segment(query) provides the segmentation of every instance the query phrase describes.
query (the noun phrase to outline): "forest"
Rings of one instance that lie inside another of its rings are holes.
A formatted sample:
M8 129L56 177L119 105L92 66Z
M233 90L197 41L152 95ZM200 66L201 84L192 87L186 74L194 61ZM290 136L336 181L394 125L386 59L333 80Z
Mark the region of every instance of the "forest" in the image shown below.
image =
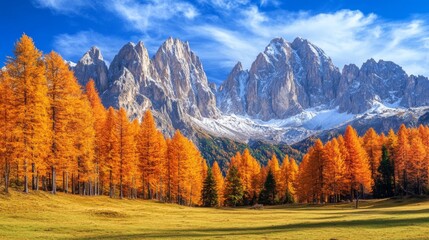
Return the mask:
M54 194L58 191L88 196L107 195L113 198L142 198L193 206L231 206L252 205L259 203L268 205L303 202L320 204L354 200L357 208L359 199L426 194L428 187L429 155L429 127L407 128L403 124L397 132L391 131L386 135L370 129L361 137L356 131L349 125L344 134L323 143L318 139L305 155L300 163L288 155L278 160L275 153L264 167L251 153L249 149L236 153L223 170L215 160L210 167L195 144L177 131L172 138L166 138L156 126L155 120L149 110L142 119L129 120L125 109L104 108L93 81L89 81L84 88L80 86L65 60L57 53L42 54L26 34L15 45L14 56L7 59L6 65L0 72L0 168L5 192L12 188L22 191L48 191Z

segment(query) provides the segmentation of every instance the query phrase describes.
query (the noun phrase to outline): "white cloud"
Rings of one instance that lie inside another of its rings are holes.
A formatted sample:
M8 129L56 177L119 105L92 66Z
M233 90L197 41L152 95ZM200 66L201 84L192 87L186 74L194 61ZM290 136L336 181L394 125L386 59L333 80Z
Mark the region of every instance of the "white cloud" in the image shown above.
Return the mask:
M60 53L65 59L70 60L76 61L80 59L83 55L86 52L93 46L97 46L100 50L104 58L108 62L110 62L118 52L119 50L127 41L109 36L105 36L101 34L91 31L83 31L73 34L62 34L55 37L54 42L54 49Z
M229 10L246 5L250 3L250 0L200 0L200 2L204 4L208 4L220 10Z
M56 12L62 13L65 14L72 13L76 14L83 8L91 6L92 1L82 0L33 0L33 2L36 7L43 8L48 8Z
M204 38L218 43L216 48L220 56L213 54L212 44L208 45L208 49L198 49L199 54L214 61L216 57L231 68L236 61L242 61L245 67L249 67L258 53L262 51L273 37L283 37L291 42L298 36L305 38L322 48L326 53L340 69L346 64L353 63L359 65L370 58L389 60L401 65L409 74L422 74L429 76L429 49L429 39L429 28L426 21L415 19L400 21L386 21L374 14L364 14L359 11L343 10L331 13L311 14L306 12L290 13L281 11L268 13L261 12L257 6L250 6L237 13L236 21L232 24L221 26L205 25L197 27L192 26L187 30L199 36L204 35Z
M421 74L429 76L429 29L427 21L418 17L406 20L386 20L374 14L365 14L360 11L344 10L329 13L289 12L274 7L267 11L262 11L266 5L276 6L278 0L239 0L235 1L223 0L198 0L195 5L188 0L105 0L101 8L112 13L134 34L141 37L132 40L143 40L148 49L153 53L167 36L177 37L190 42L192 48L201 58L207 69L219 69L229 71L238 60L248 69L256 57L274 37L282 37L291 42L298 36L305 38L322 48L340 69L346 64L353 63L359 65L370 58L390 60L400 65L410 74ZM111 60L118 49L126 42L130 41L129 36L123 41L119 38L103 36L90 31L84 31L76 34L64 34L56 37L56 48L65 55L73 58L83 53L92 45L100 46L106 58ZM48 7L62 13L69 13L88 6L89 1L79 0L66 4L66 0L33 0L41 7ZM223 78L221 73L215 78Z
M113 0L107 2L106 7L107 10L111 11L127 22L131 28L146 32L150 28L155 28L155 26L159 26L158 21L163 20L167 20L180 16L184 17L186 19L193 19L200 14L197 9L191 4L186 2L170 0L151 0L141 3L135 0Z

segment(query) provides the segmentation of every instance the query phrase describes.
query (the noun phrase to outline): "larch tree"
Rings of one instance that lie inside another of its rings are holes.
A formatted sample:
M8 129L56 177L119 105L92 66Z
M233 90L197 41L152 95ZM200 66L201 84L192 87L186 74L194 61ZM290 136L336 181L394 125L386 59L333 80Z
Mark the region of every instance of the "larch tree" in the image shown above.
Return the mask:
M407 176L410 186L411 184L410 190L413 190L413 193L416 193L420 195L423 194L423 190L427 183L427 172L428 166L426 162L426 149L418 133L417 129L413 132L410 143L412 147L412 150L410 154L410 161L407 162L406 167Z
M299 202L306 202L310 203L313 201L315 194L313 187L314 188L313 178L310 164L311 164L308 154L304 155L302 160L299 166L299 169L296 182L297 190L297 197Z
M246 204L255 199L259 189L260 188L255 186L256 184L253 180L258 176L259 172L258 164L256 159L252 156L249 150L250 149L245 149L241 157L240 165L238 166L238 170L240 174L241 180L243 186L244 196L244 200Z
M124 184L130 186L131 181L128 177L135 167L134 164L137 162L133 159L136 157L134 150L135 146L134 139L134 134L127 116L126 112L124 108L119 109L117 118L118 120L117 128L118 126L118 143L119 157L118 161L119 161L118 167L119 173L119 195L121 199L124 197Z
M42 59L42 54L35 46L32 39L24 34L16 44L14 51L14 56L8 59L5 71L13 87L14 110L15 128L13 132L15 136L14 147L15 156L19 161L23 168L24 186L24 192L28 193L28 173L30 164L34 170L40 165L42 167L50 146L50 123L48 111L49 105L47 82L45 75L45 66Z
M320 202L325 202L326 195L324 194L323 190L325 187L325 180L323 174L326 164L325 160L323 156L323 152L324 146L320 139L317 139L313 147L311 147L307 154L309 159L310 165L309 163L307 171L309 171L308 179L309 183L313 185L312 189L313 191L313 201Z
M218 199L218 203L221 207L223 205L224 197L223 198L224 182L224 178L222 174L222 172L216 160L213 164L212 169L213 176L216 182L217 193Z
M114 197L115 189L115 182L118 164L119 162L119 143L118 145L119 138L117 130L118 121L116 112L111 106L108 110L105 122L103 128L103 135L102 133L103 144L101 150L101 176L103 184L109 182L109 195L112 199Z
M295 202L296 196L297 183L297 179L298 175L299 167L295 159L294 158L290 158L289 162L290 162L289 166L290 172L290 184L288 192L290 193L291 197L291 202Z
M325 146L323 150L323 157L326 163L325 168L323 172L324 183L325 183L323 191L330 197L330 202L338 202L341 194L344 189L345 183L344 181L345 177L345 167L344 158L341 152L338 142L335 138L328 142Z
M82 133L75 131L76 124L83 116L75 114L82 109L76 109L81 105L82 97L82 92L78 83L65 61L59 54L52 52L45 56L46 71L46 75L48 86L48 95L50 104L49 113L51 124L51 128L50 153L48 159L48 164L51 169L52 189L52 193L56 192L56 180L57 169L63 173L63 188L66 193L68 189L68 185L67 181L69 172L73 161L77 161L78 153L75 149L75 142L73 139Z
M377 170L380 163L381 157L382 142L377 134L373 128L370 128L365 134L363 138L364 145L363 143L363 145L366 151L368 158L370 166L372 180L373 184L375 181L378 177L378 172ZM373 185L374 189L375 185Z
M156 194L155 194L157 187L162 179L162 174L165 168L165 161L163 161L165 158L165 146L161 147L160 148L160 144L165 144L161 142L160 143L159 132L156 128L155 120L152 115L151 111L147 110L142 120L139 134L137 138L137 142L139 169L140 169L144 196L149 199L155 198Z
M394 129L390 129L387 136L387 139L385 143L389 155L389 159L392 161L393 169L393 190L396 195L398 192L397 186L398 176L397 169L394 168L397 166L396 156L396 151L398 139L398 137L393 130Z
M7 74L0 71L0 163L4 178L4 190L7 194L9 192L10 178L11 174L12 166L16 164L14 156L14 149L13 145L14 139L14 132L15 123L13 101L13 90L11 85L10 80L7 76Z
M79 129L79 132L71 135L74 143L75 152L77 153L77 157L73 163L74 167L72 168L77 176L77 185L79 194L88 195L94 195L93 185L94 187L94 152L95 140L94 119L91 108L90 103L84 94L82 93L79 101L77 101L74 110L74 117L71 118L72 129Z
M100 189L100 167L101 155L102 157L101 151L103 143L103 139L102 137L104 122L106 118L106 110L103 105L100 98L96 88L94 80L90 79L86 86L85 91L87 97L90 103L92 111L94 118L95 142L94 153L94 159L95 191L95 195L101 194Z
M397 142L395 150L394 149L395 155L394 154L395 162L394 166L395 170L395 176L397 176L396 182L397 192L401 192L403 194L407 194L408 184L407 167L410 156L410 142L408 129L402 124L398 132L397 137Z
M348 181L348 187L351 191L350 195L355 197L356 201L356 208L358 208L359 195L364 193L365 189L370 189L371 185L371 173L367 155L361 143L356 130L349 125L346 129L344 139L345 146L348 152L346 159L345 157L346 174Z

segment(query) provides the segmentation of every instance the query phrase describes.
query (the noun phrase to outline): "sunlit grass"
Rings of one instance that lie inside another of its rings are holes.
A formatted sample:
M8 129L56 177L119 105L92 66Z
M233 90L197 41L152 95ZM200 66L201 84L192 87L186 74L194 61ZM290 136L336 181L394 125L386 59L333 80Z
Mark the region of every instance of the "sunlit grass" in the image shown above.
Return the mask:
M13 191L10 195L0 195L0 239L48 239L52 238L77 239L155 239L162 238L207 239L219 238L228 239L373 239L429 239L429 200L423 199L362 201L361 208L357 210L352 208L352 203L320 206L297 205L268 207L262 210L253 210L246 208L224 209L193 208L151 201L110 199L106 197L86 197L62 194L52 195L44 192L25 194Z

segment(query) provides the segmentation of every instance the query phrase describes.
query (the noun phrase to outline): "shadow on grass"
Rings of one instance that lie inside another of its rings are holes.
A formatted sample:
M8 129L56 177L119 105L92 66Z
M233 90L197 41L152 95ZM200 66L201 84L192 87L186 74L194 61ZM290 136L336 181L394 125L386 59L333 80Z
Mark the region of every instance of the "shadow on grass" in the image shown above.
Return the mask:
M215 228L193 229L187 229L167 230L159 232L128 234L102 235L86 238L84 239L138 239L145 238L149 239L160 238L203 238L226 237L253 235L260 235L274 233L286 233L292 231L303 231L307 229L330 228L334 227L339 228L353 228L357 227L370 228L388 228L402 226L409 226L418 224L429 223L429 217L420 217L422 218L404 219L374 219L356 220L332 222L333 221L300 223L294 224L290 224L267 226L257 227L235 228Z

